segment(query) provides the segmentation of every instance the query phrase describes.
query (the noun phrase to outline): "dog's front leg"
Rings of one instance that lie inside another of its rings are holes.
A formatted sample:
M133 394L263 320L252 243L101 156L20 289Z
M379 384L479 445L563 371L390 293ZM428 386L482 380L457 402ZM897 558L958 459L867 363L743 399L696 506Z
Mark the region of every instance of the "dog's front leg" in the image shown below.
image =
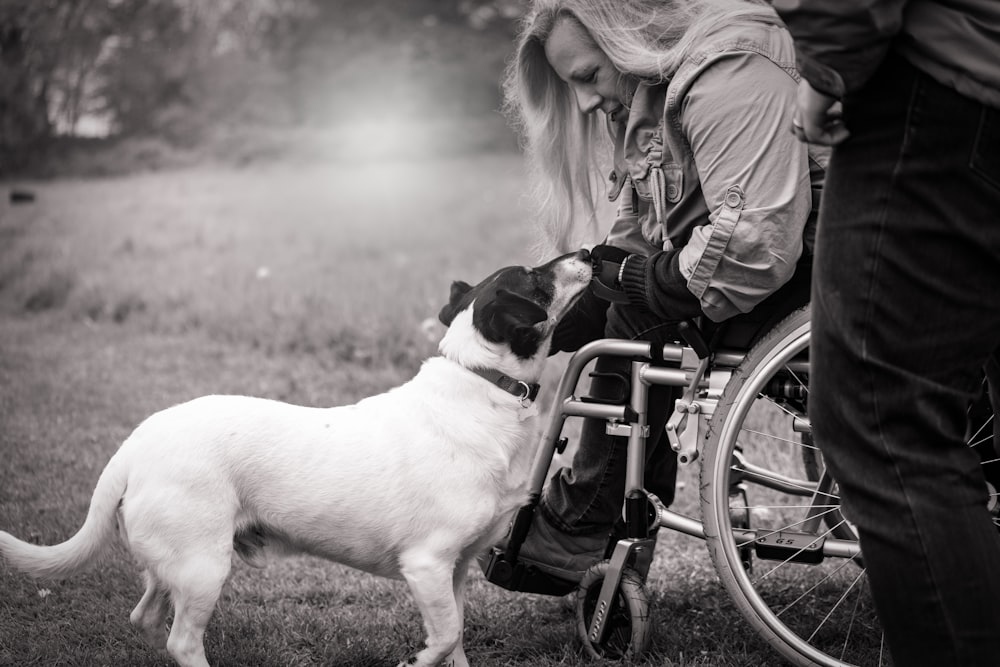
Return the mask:
M459 608L456 602L454 586L454 560L449 560L426 550L412 550L401 555L401 572L408 584L421 612L427 634L426 648L400 665L410 665L422 667L437 667L446 656L460 656L463 662L445 662L450 667L468 667L460 647L462 631Z

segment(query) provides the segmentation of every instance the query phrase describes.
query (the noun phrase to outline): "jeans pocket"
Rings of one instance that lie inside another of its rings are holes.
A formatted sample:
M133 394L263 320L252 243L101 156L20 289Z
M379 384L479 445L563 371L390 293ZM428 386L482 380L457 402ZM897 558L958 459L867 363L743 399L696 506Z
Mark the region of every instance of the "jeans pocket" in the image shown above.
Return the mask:
M1000 111L984 108L982 112L969 166L971 170L996 189L1000 191Z

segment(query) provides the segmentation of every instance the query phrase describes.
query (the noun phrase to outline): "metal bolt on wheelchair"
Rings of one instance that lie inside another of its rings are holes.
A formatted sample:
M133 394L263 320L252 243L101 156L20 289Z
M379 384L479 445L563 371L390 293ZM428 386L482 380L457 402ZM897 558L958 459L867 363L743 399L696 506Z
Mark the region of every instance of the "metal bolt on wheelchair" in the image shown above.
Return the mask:
M682 331L686 341L657 348L647 342L606 339L587 344L570 358L559 386L549 421L532 472L531 501L514 516L507 546L494 548L485 569L488 580L509 590L538 590L538 573L517 559L568 416L606 419L608 432L629 437L624 517L626 537L610 541L606 559L592 566L575 590L579 635L588 654L607 659L636 658L647 649L652 635L650 605L644 583L659 529L676 530L705 540L717 574L734 603L756 632L793 665L891 665L867 584L864 563L854 529L840 511L837 483L826 472L821 454L813 442L808 414L809 334L808 306L792 312L747 349L709 349L696 330ZM700 462L701 521L672 511L643 489L647 394L651 384L684 388L665 429L680 463ZM619 405L582 400L573 394L586 365L601 355L631 358L631 397ZM969 445L981 450L984 464L995 465L993 412L984 381L983 398L970 408ZM996 482L990 480L991 509L997 516ZM987 465L987 480L998 477ZM571 590L551 590L557 596Z

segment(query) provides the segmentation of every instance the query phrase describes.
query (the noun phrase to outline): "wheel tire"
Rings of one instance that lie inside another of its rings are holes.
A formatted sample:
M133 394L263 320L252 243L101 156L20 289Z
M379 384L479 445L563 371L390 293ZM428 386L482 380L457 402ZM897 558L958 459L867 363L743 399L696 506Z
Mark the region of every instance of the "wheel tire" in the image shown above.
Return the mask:
M855 530L840 511L837 483L827 474L822 458L801 418L807 418L810 326L808 307L790 314L756 343L733 373L716 405L701 459L701 507L707 546L718 576L737 608L759 635L794 665L827 667L891 665L869 589ZM994 407L986 384L982 397L970 408L968 444L979 452L988 468L996 457ZM797 557L804 552L788 544L806 544L800 538L826 540L825 557L819 562ZM747 490L748 501L733 507L729 497L735 479ZM752 573L742 566L741 553L751 547L756 557ZM737 537L747 514L754 543ZM1000 528L1000 502L989 505Z
M592 642L589 637L589 630L604 581L610 569L610 561L604 560L589 568L582 579L576 592L577 629L585 650L591 657L610 660L635 659L647 650L651 636L650 607L648 594L639 574L629 568L624 568L608 620L604 639L599 643Z
M809 313L806 307L790 314L755 344L728 382L715 409L701 461L702 512L707 546L718 576L742 615L759 635L794 665L830 667L852 664L833 655L832 643L820 643L812 637L811 611L797 606L785 608L786 596L793 600L817 581L825 583L823 567L846 564L841 561L830 561L822 566L758 559L751 573L741 565L741 552L750 547L736 541L731 530L743 527L734 524L729 499L736 449L747 463L798 481L800 487L821 481L822 462L819 454L805 456L794 447L812 444L791 438L791 418L805 408L805 402L782 407L770 399L775 381L779 387L790 380L807 389L807 359L809 336ZM762 536L778 530L794 530L796 524L781 514L803 512L803 498L785 493L757 483L742 471L738 475L748 488L751 530ZM847 526L833 527L824 515L823 527L837 538L855 540ZM773 418L775 440L763 438L761 425ZM840 570L848 581L860 575L859 567ZM774 457L780 443L790 448ZM840 516L838 508L830 514Z

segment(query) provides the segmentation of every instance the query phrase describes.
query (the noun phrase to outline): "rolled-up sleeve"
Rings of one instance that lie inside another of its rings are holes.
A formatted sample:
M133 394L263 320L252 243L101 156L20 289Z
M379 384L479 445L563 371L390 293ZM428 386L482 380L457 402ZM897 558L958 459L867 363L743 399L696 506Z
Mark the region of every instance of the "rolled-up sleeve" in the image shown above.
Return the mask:
M797 85L793 77L769 59L751 52L728 52L709 62L683 93L679 116L683 134L689 142L709 212L709 223L694 229L691 239L680 251L679 268L706 315L717 321L748 311L784 284L793 273L803 247L803 231L811 211L812 197L807 149L790 131Z

